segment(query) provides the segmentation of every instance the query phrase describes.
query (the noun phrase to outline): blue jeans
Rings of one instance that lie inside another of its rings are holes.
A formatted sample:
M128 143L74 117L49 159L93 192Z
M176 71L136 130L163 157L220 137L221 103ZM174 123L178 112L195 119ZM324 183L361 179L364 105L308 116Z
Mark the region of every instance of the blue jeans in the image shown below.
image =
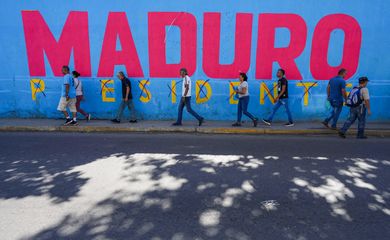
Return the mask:
M254 121L255 119L255 117L247 111L248 106L249 102L249 96L245 96L240 98L239 97L238 107L237 118L237 122L241 122L242 114L244 114L250 118L250 119Z
M285 99L279 99L274 106L272 112L268 117L266 120L270 122L272 122L272 120L275 114L279 108L283 105L285 107L287 115L288 115L288 120L290 123L294 123L293 122L292 116L290 111L288 102L288 98L283 98Z
M122 100L117 112L116 118L117 120L121 120L123 113L124 110L126 106L127 106L130 112L130 120L136 120L136 115L134 105L132 99L127 100L129 101L124 101Z
M182 123L182 119L183 111L184 107L186 107L188 113L189 113L193 116L199 121L203 119L203 118L194 111L191 107L191 97L182 97L180 103L179 102L178 114L177 123L181 124Z
M333 118L333 120L331 127L333 128L336 128L337 126L337 122L338 120L343 107L343 102L338 100L329 100L330 104L332 108L332 110L329 117L324 120L325 123L329 123Z
M341 128L340 132L345 134L347 131L356 120L357 118L358 120L358 132L357 137L362 137L364 136L364 132L366 120L366 113L367 111L365 106L363 105L360 106L352 108L350 108L350 111L349 116L343 127Z

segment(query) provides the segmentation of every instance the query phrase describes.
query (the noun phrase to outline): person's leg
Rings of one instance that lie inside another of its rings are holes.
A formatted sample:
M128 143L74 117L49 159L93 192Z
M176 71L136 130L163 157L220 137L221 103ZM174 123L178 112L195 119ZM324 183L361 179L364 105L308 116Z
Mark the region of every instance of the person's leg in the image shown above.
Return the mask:
M356 120L357 118L357 113L356 108L351 108L350 111L349 116L347 120L344 124L342 128L340 129L340 133L345 134L347 131Z
M341 112L343 107L343 103L338 102L336 103L335 104L334 111L333 121L331 126L332 128L336 128L337 127L337 123Z
M124 110L126 105L125 101L122 100L117 112L116 119L116 120L120 121L122 117L123 113Z
M237 114L237 123L241 123L242 116L242 112L243 108L242 107L242 102L243 104L242 98L240 98L238 99Z
M182 119L183 111L185 104L185 99L183 98L181 98L178 108L178 117L176 123L178 124L182 124Z
M136 119L136 114L133 100L131 99L129 99L127 103L128 108L130 112L130 120L132 121L136 121L137 117Z
M249 113L247 109L248 109L249 100L249 96L247 96L243 98L242 105L243 114L244 114L248 117L253 121L255 120L255 117L250 113Z
M191 107L191 97L186 97L185 99L185 103L188 114L189 113L199 121L201 121L203 118L194 111Z
M87 119L88 115L82 108L81 110L80 104L81 106L81 102L83 98L83 97L81 94L80 96L76 96L76 106L77 112L82 113L80 114L84 115Z
M329 115L324 121L324 123L328 124L333 118L335 114L335 106L333 102L334 101L329 101L331 108L330 114Z
M289 103L288 98L281 100L286 110L287 116L288 114L288 119L289 123L293 123L293 120L292 115L289 108Z
M73 98L69 99L68 103L68 107L70 111L72 114L72 118L73 118L71 123L69 124L72 125L77 125L77 113L76 102L77 102L76 98Z
M275 114L282 104L280 100L278 100L275 104L271 113L266 120L269 122L272 122L273 118Z
M357 137L360 138L365 138L364 132L365 128L366 120L366 109L363 105L359 111L358 116L358 130Z

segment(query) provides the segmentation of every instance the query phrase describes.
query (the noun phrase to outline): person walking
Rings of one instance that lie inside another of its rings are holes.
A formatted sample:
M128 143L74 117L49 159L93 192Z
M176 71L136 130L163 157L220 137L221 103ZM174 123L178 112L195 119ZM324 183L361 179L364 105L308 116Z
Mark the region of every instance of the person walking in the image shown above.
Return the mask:
M179 104L178 111L178 117L176 122L171 125L175 126L179 126L182 125L182 120L183 110L185 106L186 108L188 113L189 113L193 116L198 120L198 125L201 126L204 121L204 118L197 114L191 107L191 80L189 76L188 75L187 69L183 68L181 69L180 70L180 75L182 79L182 96Z
M367 85L369 81L367 77L359 77L359 86L353 88L348 97L346 102L350 109L349 117L342 127L339 132L339 136L346 139L346 132L357 119L358 121L358 126L357 139L365 139L368 137L364 135L366 120L366 114L371 115L370 98L368 89Z
M76 106L76 92L73 78L70 74L70 70L68 66L63 66L62 68L62 72L64 76L63 79L62 89L61 92L61 96L57 109L63 113L67 121L63 124L65 125L74 125L72 126L78 125L76 115L77 111ZM67 108L69 108L73 118L71 119L67 111Z
M237 127L241 126L241 122L242 116L243 114L249 117L253 122L254 127L257 127L258 121L258 119L256 118L250 113L247 110L249 102L249 92L247 78L248 80L246 73L240 73L239 76L240 84L235 92L238 94L238 99L237 120L238 121L231 125Z
M126 77L122 71L119 71L117 75L118 79L122 80L121 81L122 87L122 100L117 112L116 118L110 120L114 123L120 123L125 107L127 106L130 112L130 123L135 123L137 122L135 109L134 106L132 93L131 84L130 80Z
M263 121L266 125L271 126L272 121L275 114L281 106L285 107L288 118L288 123L285 124L286 127L290 127L294 126L294 124L291 113L289 108L288 95L288 82L286 78L285 77L285 70L283 69L279 69L276 75L278 79L278 95L275 99L275 104L271 113L266 119L263 119Z
M80 114L84 115L86 120L89 121L91 120L91 114L85 112L80 106L83 99L83 88L82 81L79 79L80 75L81 74L76 71L72 71L73 78L76 91L76 106L77 112L82 113Z
M345 79L347 72L345 69L340 69L337 76L331 79L330 80L327 87L327 99L329 102L332 108L331 112L328 118L325 119L322 123L325 127L329 128L329 123L332 119L333 120L330 128L333 130L337 130L337 123L341 112L343 107L344 102L347 98L346 89L345 91L346 85L344 78Z

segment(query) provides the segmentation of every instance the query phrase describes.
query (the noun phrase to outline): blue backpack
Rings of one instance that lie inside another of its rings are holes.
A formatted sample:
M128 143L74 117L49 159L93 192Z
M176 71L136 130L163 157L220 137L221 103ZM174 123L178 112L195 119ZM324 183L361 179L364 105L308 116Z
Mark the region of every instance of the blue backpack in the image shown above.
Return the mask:
M361 87L354 87L350 92L347 98L346 105L349 107L356 107L360 106L363 102L363 99L361 97Z

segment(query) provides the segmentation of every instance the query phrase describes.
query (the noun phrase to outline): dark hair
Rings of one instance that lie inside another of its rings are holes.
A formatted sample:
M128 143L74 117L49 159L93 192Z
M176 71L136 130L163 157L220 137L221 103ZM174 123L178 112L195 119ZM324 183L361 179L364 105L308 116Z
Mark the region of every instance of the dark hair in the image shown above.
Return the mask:
M184 72L185 75L188 75L188 72L186 68L182 68L181 67L180 72Z
M65 64L62 68L68 71L70 70L68 66L66 65Z
M347 70L343 68L342 68L338 71L338 75L342 75L342 74L346 73Z
M80 73L76 71L72 71L72 75L76 77L76 78L80 76Z
M277 70L281 72L282 72L283 76L285 75L285 70L281 68Z
M365 77L360 77L359 79L359 83L364 83L369 81L369 79L368 78L364 76Z
M240 71L239 75L242 76L244 81L247 81L248 78L246 74L247 73L241 72Z
M118 74L121 76L125 77L125 75L123 71L119 71Z

